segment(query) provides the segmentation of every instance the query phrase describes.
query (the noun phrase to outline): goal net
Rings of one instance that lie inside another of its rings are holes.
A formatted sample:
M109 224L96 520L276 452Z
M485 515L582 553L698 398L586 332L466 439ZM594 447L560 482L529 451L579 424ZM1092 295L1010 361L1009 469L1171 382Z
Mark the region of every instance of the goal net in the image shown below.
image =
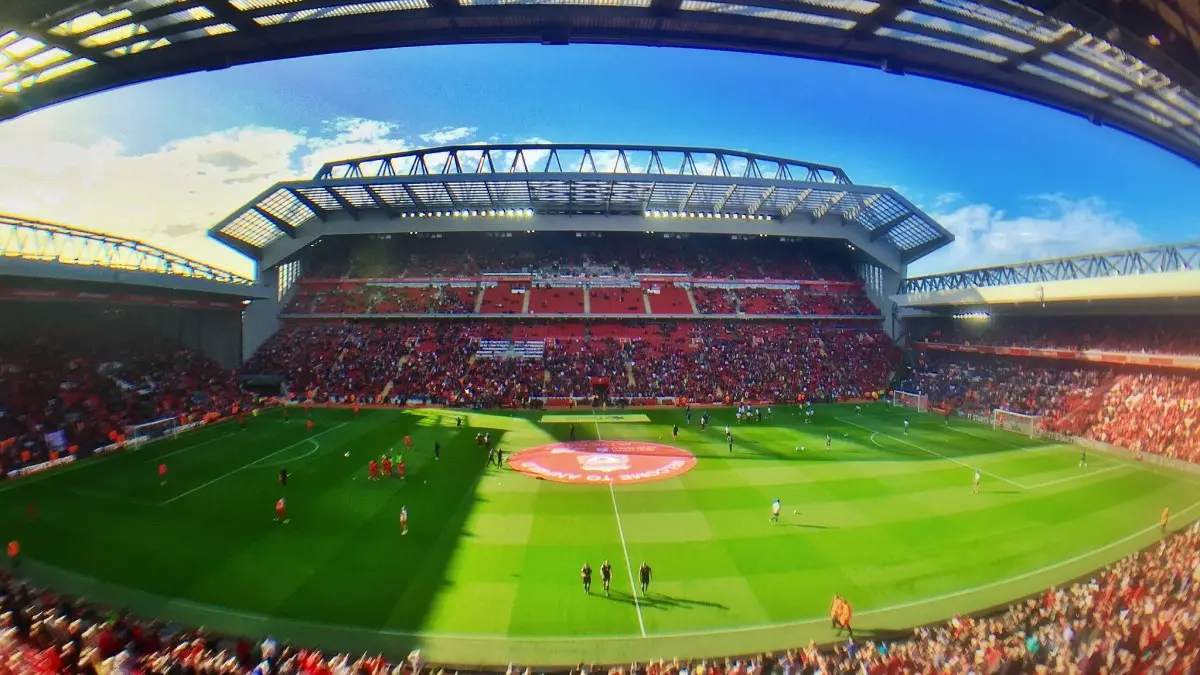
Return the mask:
M893 391L893 398L892 402L894 407L904 407L916 409L919 412L929 412L928 396L925 394L919 394L901 391Z
M1000 429L1022 434L1031 438L1039 438L1043 432L1042 425L1042 415L1030 415L1002 409L993 409L992 414L992 429Z
M179 428L179 420L173 416L150 422L126 427L126 440L131 441L146 441L171 435Z

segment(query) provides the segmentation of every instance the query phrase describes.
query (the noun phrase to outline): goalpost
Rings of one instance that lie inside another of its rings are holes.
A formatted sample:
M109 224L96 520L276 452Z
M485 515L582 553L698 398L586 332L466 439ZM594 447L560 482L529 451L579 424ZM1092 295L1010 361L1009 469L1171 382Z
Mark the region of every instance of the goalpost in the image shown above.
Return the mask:
M1042 425L1042 415L1030 415L1002 409L993 409L991 419L993 429L1000 429L1022 434L1032 438L1040 438L1044 432Z
M893 391L892 401L893 407L907 407L916 409L919 412L928 412L929 408L928 395L901 391Z
M175 417L170 417L150 422L126 427L126 440L131 441L143 442L173 434L179 427L179 420Z

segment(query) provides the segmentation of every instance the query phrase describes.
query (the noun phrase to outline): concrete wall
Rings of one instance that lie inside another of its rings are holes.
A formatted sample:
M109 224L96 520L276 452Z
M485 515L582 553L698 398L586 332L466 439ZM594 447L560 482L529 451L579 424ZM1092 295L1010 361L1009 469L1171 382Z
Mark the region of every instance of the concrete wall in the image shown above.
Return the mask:
M267 298L252 301L246 308L242 315L241 363L247 361L262 343L278 331L282 324L279 316L286 302L295 289L294 285L283 298L279 298L279 281L274 269L260 272L258 286L270 291Z

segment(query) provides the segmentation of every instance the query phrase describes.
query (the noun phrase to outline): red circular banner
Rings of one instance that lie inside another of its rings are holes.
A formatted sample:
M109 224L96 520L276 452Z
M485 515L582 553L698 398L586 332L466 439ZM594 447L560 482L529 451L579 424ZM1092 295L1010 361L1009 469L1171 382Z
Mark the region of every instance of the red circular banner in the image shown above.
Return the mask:
M671 446L650 442L613 440L615 441L583 441L548 444L520 451L510 457L509 462L512 468L528 476L563 483L610 484L632 484L664 480L684 474L696 465L696 457L688 451Z

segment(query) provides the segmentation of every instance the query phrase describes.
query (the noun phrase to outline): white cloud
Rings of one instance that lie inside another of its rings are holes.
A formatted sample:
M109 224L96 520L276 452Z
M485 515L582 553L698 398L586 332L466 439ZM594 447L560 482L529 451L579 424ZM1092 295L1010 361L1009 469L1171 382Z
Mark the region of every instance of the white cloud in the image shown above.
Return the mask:
M446 127L424 134L420 135L420 140L437 145L444 145L454 143L472 137L477 130L477 127L471 127L462 126L458 127Z
M205 235L210 227L277 181L311 177L324 162L403 150L414 145L389 122L356 118L337 119L315 132L248 126L175 140L147 152L135 152L111 138L66 142L61 131L40 122L35 114L0 126L0 212L133 238L242 274L251 274L251 263ZM464 138L475 129L450 130Z
M986 204L962 204L960 195L942 195L935 201L946 210L930 214L957 237L953 243L913 265L910 274L925 274L1136 247L1147 243L1137 225L1124 217L1102 199L1090 198L1077 200L1058 195L1042 195L1031 198L1031 213L1014 215Z

